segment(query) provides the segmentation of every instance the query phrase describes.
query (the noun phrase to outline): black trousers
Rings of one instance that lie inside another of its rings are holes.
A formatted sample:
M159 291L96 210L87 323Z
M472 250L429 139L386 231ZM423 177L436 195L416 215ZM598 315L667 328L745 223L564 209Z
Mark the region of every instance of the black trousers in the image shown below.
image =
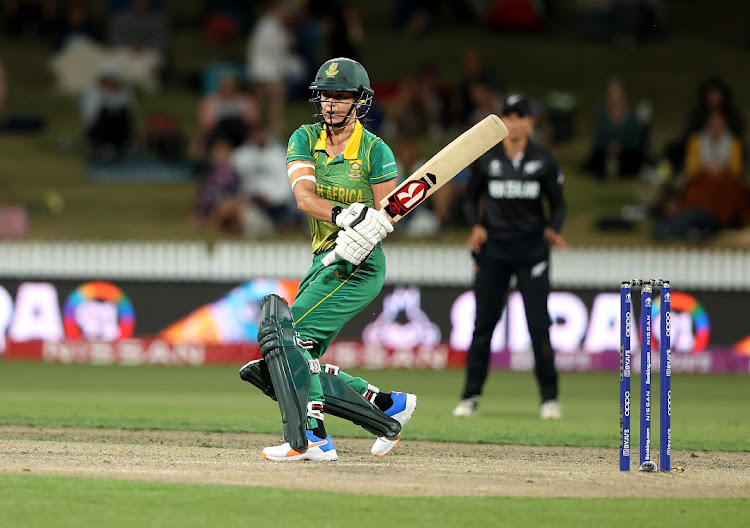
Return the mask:
M476 313L474 334L467 358L466 379L462 398L465 399L476 395L480 395L488 374L490 357L490 343L494 329L501 316L506 302L512 275L516 276L518 290L522 294L535 360L535 374L542 402L558 398L558 377L554 362L554 352L551 346L549 335L550 319L547 307L547 302L550 290L548 256L541 260L523 261L511 261L494 259L483 253L477 256L478 270L475 277L474 291L476 299Z

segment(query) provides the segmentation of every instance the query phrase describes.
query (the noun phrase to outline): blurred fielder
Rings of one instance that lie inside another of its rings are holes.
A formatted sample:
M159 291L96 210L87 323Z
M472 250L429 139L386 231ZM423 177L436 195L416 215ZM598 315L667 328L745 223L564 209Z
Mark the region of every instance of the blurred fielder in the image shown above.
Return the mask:
M508 137L485 154L471 168L465 203L465 213L471 230L468 242L471 248L476 270L474 289L476 301L475 329L467 357L466 377L461 399L453 412L453 416L466 417L476 414L481 393L488 374L492 334L504 308L512 276L516 277L518 289L523 298L535 362L535 374L540 394L540 417L545 420L562 418L562 411L558 402L558 377L549 335L551 322L547 306L550 291L549 272L549 248L554 245L564 250L566 243L560 232L564 219L563 175L552 154L529 139L534 123L529 99L520 94L508 94L504 100L503 119L509 131Z

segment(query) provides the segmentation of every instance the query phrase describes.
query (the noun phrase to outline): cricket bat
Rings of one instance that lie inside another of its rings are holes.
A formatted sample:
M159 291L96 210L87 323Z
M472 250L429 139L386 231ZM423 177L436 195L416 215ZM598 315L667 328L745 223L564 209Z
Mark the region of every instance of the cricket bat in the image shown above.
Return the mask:
M442 149L406 179L379 203L381 210L395 223L399 221L426 199L508 135L507 127L498 116L491 114L456 138ZM336 259L335 251L331 251L323 258L323 264L327 266Z

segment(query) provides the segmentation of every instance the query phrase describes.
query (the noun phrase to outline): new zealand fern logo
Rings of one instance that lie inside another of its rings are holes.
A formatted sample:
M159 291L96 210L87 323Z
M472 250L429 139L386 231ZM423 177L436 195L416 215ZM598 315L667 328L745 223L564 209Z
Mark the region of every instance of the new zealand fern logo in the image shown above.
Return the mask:
M330 78L334 78L339 73L338 66L338 62L333 62L335 63L331 63L325 72L326 76Z

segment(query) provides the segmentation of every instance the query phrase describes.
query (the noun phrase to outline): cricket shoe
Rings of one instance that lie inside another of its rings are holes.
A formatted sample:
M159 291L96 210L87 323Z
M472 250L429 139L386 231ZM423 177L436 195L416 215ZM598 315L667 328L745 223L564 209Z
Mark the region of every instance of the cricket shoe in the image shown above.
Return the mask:
M477 411L479 401L479 397L480 396L476 395L469 398L460 400L459 402L452 412L453 416L458 417L469 417L474 415Z
M556 400L547 400L541 404L540 409L540 418L543 420L560 420L562 417L562 412L561 408L559 404Z
M408 393L396 392L392 392L391 396L393 403L389 409L385 411L385 414L395 419L400 423L402 427L409 421L416 407L417 401L416 395ZM372 454L378 457L381 457L387 454L400 442L401 433L397 437L392 439L385 437L378 437L371 449Z
M313 460L314 461L334 461L338 459L334 444L329 434L323 439L315 436L311 430L307 430L308 448L304 451L299 451L291 448L290 443L285 443L281 445L263 448L262 456L267 460L276 461Z

